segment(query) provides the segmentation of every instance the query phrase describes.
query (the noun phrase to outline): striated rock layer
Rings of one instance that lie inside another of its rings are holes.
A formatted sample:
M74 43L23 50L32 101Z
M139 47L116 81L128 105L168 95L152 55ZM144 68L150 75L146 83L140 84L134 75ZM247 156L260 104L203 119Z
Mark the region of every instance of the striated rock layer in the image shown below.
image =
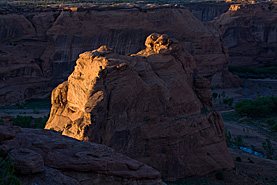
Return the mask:
M59 85L52 93L52 107L50 117L45 128L59 131L63 134L77 139L101 143L113 148L117 151L145 163L158 170L165 180L174 180L196 175L202 175L215 170L233 167L232 159L226 147L223 124L220 114L212 109L210 84L208 80L197 75L195 61L189 53L184 51L179 42L174 39L168 39L167 35L152 34L145 40L146 49L136 54L129 56L120 55L103 46L96 50L83 53L79 57L74 71L69 77L67 81Z
M171 36L179 40L181 45L187 49L194 57L199 70L199 75L209 78L213 85L226 86L231 86L237 82L229 72L227 68L228 60L228 51L224 48L220 38L219 30L210 24L205 24L196 18L185 8L166 5L140 5L122 4L124 5L103 6L93 5L74 7L64 7L60 6L43 8L41 7L36 8L26 7L22 8L0 7L0 84L0 104L7 104L45 95L60 83L66 80L72 72L79 54L85 51L96 49L102 45L113 48L115 52L122 54L136 53L144 48L144 41L148 35L154 32L166 33Z
M230 3L220 2L211 2L213 1L207 2L203 1L201 2L197 2L187 3L183 5L186 7L191 11L193 15L203 22L207 22L211 21L215 18L228 11L229 8L231 4Z
M21 181L21 185L28 185L32 184L47 185L51 184L60 185L89 185L93 184L98 185L148 185L163 185L159 172L148 166L142 163L115 152L114 150L105 146L89 142L84 142L63 136L55 131L36 129L23 129L13 126L0 126L0 149L1 153L7 153L8 157L12 158L14 162L16 175Z
M223 38L224 44L228 47L230 56L230 65L241 66L251 66L255 67L270 66L277 64L277 4L267 3L261 3L257 4L242 4L232 5L229 10L229 11L221 15L218 19L213 22L222 29L223 33Z

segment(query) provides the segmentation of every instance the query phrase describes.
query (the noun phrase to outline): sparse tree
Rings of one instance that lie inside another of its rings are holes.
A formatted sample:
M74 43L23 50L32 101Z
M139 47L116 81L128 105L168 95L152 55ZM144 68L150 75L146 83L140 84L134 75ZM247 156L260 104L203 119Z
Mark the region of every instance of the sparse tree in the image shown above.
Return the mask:
M265 151L266 154L268 158L271 158L275 151L273 147L272 148L272 144L269 138L266 138L265 142L262 143L262 146Z

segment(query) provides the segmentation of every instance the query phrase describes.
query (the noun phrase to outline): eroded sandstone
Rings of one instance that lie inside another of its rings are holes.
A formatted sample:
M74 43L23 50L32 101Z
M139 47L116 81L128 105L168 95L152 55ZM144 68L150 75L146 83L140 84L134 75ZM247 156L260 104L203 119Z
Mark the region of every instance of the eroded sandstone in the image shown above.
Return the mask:
M89 142L85 142L64 136L57 132L48 130L36 129L20 129L19 127L5 126L0 126L0 130L6 133L0 132L0 138L6 138L0 142L0 151L6 153L13 159L15 168L16 175L21 181L22 185L38 184L42 185L53 184L60 185L64 184L71 185L86 185L91 184L108 185L112 184L117 185L123 185L127 184L134 185L162 185L163 183L160 179L160 174L152 168L142 163L115 152L114 150L105 146ZM4 135L13 135L13 137L8 138ZM20 131L15 133L13 130L20 130Z
M103 46L96 50L86 52L80 55L74 71L65 82L52 91L52 107L50 117L45 128L59 131L63 134L77 139L95 142L107 145L119 152L145 163L158 170L165 180L174 180L196 175L202 175L215 170L233 167L233 163L226 146L222 119L219 113L212 109L210 81L197 75L196 64L194 59L181 45L177 40L168 38L166 34L161 35L154 33L147 37L145 44L146 49L130 56L116 54L105 46Z

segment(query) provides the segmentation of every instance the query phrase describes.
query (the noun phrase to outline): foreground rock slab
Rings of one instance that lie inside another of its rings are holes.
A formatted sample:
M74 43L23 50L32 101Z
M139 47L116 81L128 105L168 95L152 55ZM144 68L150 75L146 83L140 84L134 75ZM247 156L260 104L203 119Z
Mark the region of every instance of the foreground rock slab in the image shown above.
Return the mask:
M16 174L20 179L23 185L37 184L42 185L56 184L79 185L95 184L100 185L110 184L121 185L125 184L136 185L162 185L159 172L148 166L142 163L115 152L114 150L105 146L89 142L85 142L64 136L57 132L49 130L33 129L23 129L13 126L8 127L4 126L0 126L0 130L3 130L7 133L0 132L0 138L6 138L0 142L0 151L7 153L14 161ZM6 135L12 136L9 139Z
M96 50L86 52L80 55L74 70L66 82L59 85L52 93L52 108L50 116L45 128L57 130L63 134L78 139L104 144L113 148L117 151L147 164L160 171L164 180L174 180L196 175L202 175L220 169L233 167L233 162L231 156L226 147L223 123L220 114L212 109L210 84L208 80L197 75L196 65L192 56L184 50L177 40L168 38L166 34L161 35L154 33L147 37L145 44L147 48L131 56L120 55L113 53L111 49L103 46Z

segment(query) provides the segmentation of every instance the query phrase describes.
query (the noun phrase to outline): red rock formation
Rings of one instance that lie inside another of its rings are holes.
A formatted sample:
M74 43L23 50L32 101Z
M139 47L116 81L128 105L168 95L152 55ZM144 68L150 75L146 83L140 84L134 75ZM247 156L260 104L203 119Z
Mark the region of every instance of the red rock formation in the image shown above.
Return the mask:
M168 39L168 35L151 34L146 40L145 44L147 48L134 55L128 56L119 55L103 46L96 50L84 53L80 55L74 71L69 77L67 81L59 85L52 93L52 108L50 117L45 128L57 130L68 136L82 140L86 140L104 144L113 148L117 151L147 164L161 172L163 179L174 180L194 175L202 175L215 170L233 167L232 159L226 147L224 131L221 115L212 109L210 84L208 80L202 77L198 77L195 71L196 67L194 59L189 53L184 51L179 42L173 39Z
M229 11L221 15L218 19L214 21L216 25L222 29L223 33L223 40L225 45L229 48L230 60L230 65L241 66L250 66L257 67L277 65L277 8L276 4L268 3L259 3L257 4L242 4L232 5L229 10Z
M151 33L156 32L166 33L171 36L179 40L181 45L187 49L194 57L199 68L199 75L207 77L212 81L212 85L226 86L230 86L229 82L232 77L227 68L228 58L227 50L225 50L220 39L219 31L212 26L201 22L197 19L185 8L176 7L165 5L127 5L99 6L94 5L78 7L59 7L35 8L27 7L14 9L0 8L1 19L0 22L0 95L0 104L5 104L12 103L44 95L51 91L51 89L66 79L72 71L79 54L85 51L95 49L103 45L113 48L118 53L123 54L136 53L143 48L145 38Z
M8 153L8 157L11 157L14 161L15 167L15 171L20 180L22 185L38 184L43 185L47 185L51 184L60 185L64 184L69 185L84 185L88 184L107 185L113 184L116 185L123 185L127 184L134 185L162 185L160 178L160 174L152 168L140 162L136 161L116 152L112 149L105 146L93 143L78 141L74 139L63 136L59 133L53 131L37 129L22 129L19 127L10 127L0 126L0 151Z

